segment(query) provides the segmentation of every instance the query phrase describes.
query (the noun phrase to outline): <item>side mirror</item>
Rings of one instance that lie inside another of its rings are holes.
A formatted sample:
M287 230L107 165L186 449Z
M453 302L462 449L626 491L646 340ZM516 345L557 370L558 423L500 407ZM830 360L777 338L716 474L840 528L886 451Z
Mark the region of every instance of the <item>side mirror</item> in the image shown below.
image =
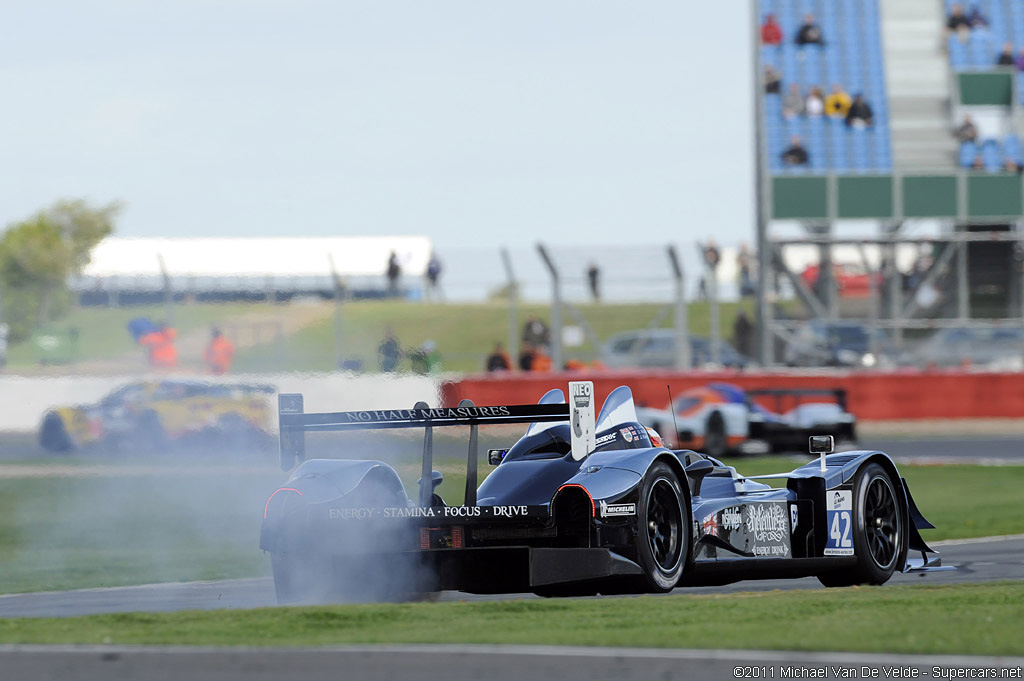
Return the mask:
M834 437L830 435L809 436L809 449L810 453L819 455L824 454L831 454L834 450Z
M507 449L488 449L488 463L493 466L497 466L501 463L508 451Z
M691 488L691 496L698 497L704 477L714 469L714 464L710 461L706 459L701 459L692 463L685 468L685 472L690 482Z

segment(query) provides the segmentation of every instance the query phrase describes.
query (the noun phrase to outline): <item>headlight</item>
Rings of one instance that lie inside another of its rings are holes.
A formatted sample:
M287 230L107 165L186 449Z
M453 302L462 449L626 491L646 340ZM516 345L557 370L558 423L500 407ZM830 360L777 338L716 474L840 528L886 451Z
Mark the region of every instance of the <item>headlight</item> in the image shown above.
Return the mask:
M873 367L878 362L874 354L869 352L864 354L861 360L862 364L866 367Z

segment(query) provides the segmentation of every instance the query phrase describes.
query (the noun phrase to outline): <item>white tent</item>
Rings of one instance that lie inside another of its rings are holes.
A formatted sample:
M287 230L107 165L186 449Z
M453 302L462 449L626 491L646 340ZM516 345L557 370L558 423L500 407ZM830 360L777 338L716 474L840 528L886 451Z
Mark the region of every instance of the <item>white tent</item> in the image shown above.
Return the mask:
M391 251L397 253L404 275L423 276L432 248L430 239L423 236L375 236L371 237L289 237L131 238L107 237L92 251L90 264L83 271L83 279L92 281L124 278L133 279L169 276L173 278L290 278L329 277L333 271L344 277L383 276Z

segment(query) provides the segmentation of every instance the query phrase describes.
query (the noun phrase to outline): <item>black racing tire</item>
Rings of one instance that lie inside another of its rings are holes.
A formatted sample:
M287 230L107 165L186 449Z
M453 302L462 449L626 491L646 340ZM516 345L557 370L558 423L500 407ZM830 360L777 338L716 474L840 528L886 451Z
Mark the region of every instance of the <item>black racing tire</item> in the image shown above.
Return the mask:
M708 418L705 431L705 441L703 450L705 454L717 458L724 456L727 452L728 448L728 443L724 419L720 411L714 411Z
M637 552L640 565L643 570L643 585L646 592L669 592L677 585L687 564L690 545L690 510L677 474L666 462L657 462L647 472L641 485L638 507L638 523Z
M908 538L907 518L897 492L899 483L880 464L872 463L859 470L854 484L853 503L855 514L853 532L853 541L856 563L853 567L817 575L820 582L827 587L838 587L862 584L880 585L888 581L906 555Z
M304 594L301 587L302 585L300 571L296 558L293 554L271 552L271 561L276 597L279 605L288 605L302 602Z
M169 440L158 415L156 411L148 410L140 413L136 431L136 445L142 450L155 453L165 453L169 447Z
M50 452L65 453L72 449L72 443L63 421L59 414L51 412L46 415L40 428L39 442L42 447Z

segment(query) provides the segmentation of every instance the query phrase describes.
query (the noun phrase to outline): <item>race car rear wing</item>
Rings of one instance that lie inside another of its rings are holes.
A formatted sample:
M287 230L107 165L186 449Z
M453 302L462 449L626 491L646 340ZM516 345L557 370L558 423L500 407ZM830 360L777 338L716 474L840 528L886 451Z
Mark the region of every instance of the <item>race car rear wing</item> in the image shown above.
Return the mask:
M432 428L448 426L469 426L470 430L465 501L466 506L476 506L477 472L477 429L479 425L493 425L569 421L571 407L567 404L544 404L489 406L476 407L470 400L462 400L457 407L431 408L424 402L418 402L412 409L359 411L322 413L305 413L302 394L280 394L278 400L279 414L281 467L286 471L305 459L305 436L306 432L409 428L423 428L425 432L420 490L420 506L428 506L432 493Z
M787 398L794 398L798 405L804 397L819 397L824 396L833 398L837 404L843 411L847 411L847 391L842 388L801 388L797 389L749 389L745 391L751 403L758 397L775 397L775 412L783 411L782 406L783 400Z

